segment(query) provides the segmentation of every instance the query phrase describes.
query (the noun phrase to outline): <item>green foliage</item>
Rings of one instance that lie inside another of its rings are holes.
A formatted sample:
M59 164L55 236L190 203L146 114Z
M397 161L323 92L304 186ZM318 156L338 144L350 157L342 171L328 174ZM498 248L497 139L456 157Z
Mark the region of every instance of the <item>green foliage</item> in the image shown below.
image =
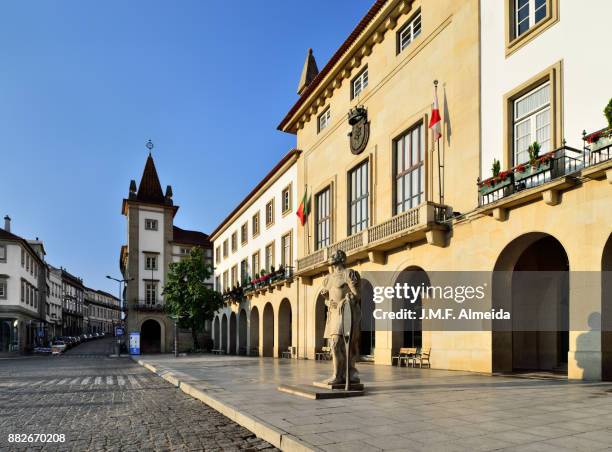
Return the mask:
M532 164L534 164L538 158L541 147L539 143L536 141L529 146L528 150L530 162Z
M497 177L499 173L501 168L500 163L500 161L496 159L493 160L492 169L492 173L493 177Z
M604 113L607 119L609 128L612 128L612 100L611 98L609 102L607 105L604 110Z
M203 330L206 320L212 320L216 311L222 307L223 303L221 294L206 286L206 280L210 278L212 273L212 268L205 263L203 249L196 247L191 250L189 255L180 261L171 264L163 292L166 301L165 308L169 316L179 319L178 323L181 328L191 328L194 344L194 348L198 349L197 338L197 333Z

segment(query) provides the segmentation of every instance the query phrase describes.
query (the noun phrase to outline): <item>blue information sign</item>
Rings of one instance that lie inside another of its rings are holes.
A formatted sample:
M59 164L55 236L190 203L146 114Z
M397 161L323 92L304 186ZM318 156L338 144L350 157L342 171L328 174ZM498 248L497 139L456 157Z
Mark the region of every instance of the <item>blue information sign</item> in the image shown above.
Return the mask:
M115 330L115 336L119 337L120 336L124 336L124 328L122 327L116 327Z
M131 332L129 335L129 354L132 355L140 355L140 333L138 332Z

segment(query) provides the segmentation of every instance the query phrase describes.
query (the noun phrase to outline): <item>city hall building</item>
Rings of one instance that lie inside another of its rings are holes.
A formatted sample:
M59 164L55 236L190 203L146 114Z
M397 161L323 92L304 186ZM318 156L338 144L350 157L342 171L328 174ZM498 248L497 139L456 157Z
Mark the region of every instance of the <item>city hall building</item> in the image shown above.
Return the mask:
M597 43L606 41L608 2L594 0L587 9L570 0L437 1L377 0L320 72L313 53L309 50L298 88L298 97L277 128L296 137L296 197L306 193L310 208L304 224L295 223L295 281L291 286L291 333L288 337L278 322L281 306L271 303L274 328L261 330L261 302L257 302L258 320L251 332L251 299L242 297L230 311L244 313L246 326L232 328L229 307L214 321L230 323L215 330L216 348L238 354L247 337L246 353L264 348L262 334L274 334L265 347L279 357L289 336L299 358L313 359L322 348L326 309L321 291L331 255L338 249L346 252L349 266L363 274L362 291L381 283L367 280L367 276L384 272L388 286L415 276L425 284L435 284L437 271L490 272L488 308L508 308L517 316L533 315L537 325L543 312L555 312L556 331L507 331L492 327L478 331L434 330L424 321L418 333L395 332L383 319L361 334L361 354L378 364L390 365L401 347L418 347L431 351L431 368L484 372L547 371L565 374L571 379L612 379L612 289L605 273L612 271L612 171L611 138L603 111L611 97L612 63L601 56ZM520 286L516 277L521 271L546 271L568 275L551 288ZM226 289L237 281L230 267L216 287ZM215 244L224 256L228 237L216 235ZM538 305L524 305L522 294L530 290ZM261 291L257 296L266 302L276 296L275 290ZM223 222L238 232L244 217ZM588 22L589 34L573 32Z

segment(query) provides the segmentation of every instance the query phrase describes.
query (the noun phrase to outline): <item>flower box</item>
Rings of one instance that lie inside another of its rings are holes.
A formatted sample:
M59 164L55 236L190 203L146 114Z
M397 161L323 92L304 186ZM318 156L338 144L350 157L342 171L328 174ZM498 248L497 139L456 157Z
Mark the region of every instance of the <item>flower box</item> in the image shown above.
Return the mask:
M496 177L490 178L483 181L478 184L479 190L479 195L485 196L495 191L511 186L513 182L512 173L508 174L507 172L502 172Z
M600 150L600 149L612 146L612 135L610 136L602 136L600 137L596 140L591 143L591 152L595 152Z
M553 164L552 152L541 157L533 164L527 163L518 165L514 169L514 178L516 182L520 182L524 180L545 172L547 171L551 171Z

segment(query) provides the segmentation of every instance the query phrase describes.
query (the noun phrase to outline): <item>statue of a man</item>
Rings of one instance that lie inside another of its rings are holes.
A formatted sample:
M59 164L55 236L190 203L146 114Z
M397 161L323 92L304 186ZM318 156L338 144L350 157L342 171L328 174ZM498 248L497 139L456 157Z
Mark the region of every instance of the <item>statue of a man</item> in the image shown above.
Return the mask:
M349 347L349 373L350 383L360 383L359 375L355 365L359 352L361 311L360 276L357 271L346 268L346 254L338 249L331 258L331 273L324 279L322 294L328 308L327 319L324 334L330 347L333 361L333 376L325 382L330 385L345 383L346 367L346 353L343 333L349 333L343 331L342 315L345 304L350 304L352 319L351 337Z

